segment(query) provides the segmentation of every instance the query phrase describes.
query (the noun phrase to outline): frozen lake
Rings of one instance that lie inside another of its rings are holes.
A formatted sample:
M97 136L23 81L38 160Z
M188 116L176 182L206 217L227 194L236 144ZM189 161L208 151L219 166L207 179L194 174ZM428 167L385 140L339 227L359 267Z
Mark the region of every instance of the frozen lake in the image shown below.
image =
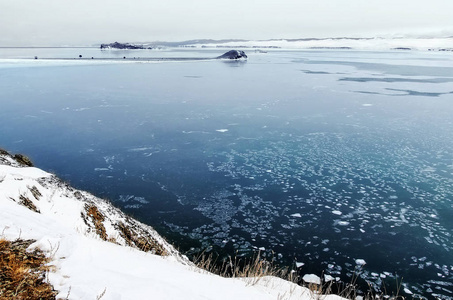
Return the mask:
M66 49L0 49L0 147L30 156L39 168L52 171L75 186L107 198L130 214L151 225L189 255L210 247L221 254L248 253L259 249L267 256L275 256L283 265L298 262L300 273L328 274L349 283L353 271L377 289L402 277L406 295L412 293L428 297L453 299L453 56L449 53L404 51L382 52L343 50L290 51L276 50L260 53L248 50L249 61L120 62L64 60L44 60L40 58L75 58L79 56L99 58L144 57L216 57L227 50L219 49L104 51L92 48Z

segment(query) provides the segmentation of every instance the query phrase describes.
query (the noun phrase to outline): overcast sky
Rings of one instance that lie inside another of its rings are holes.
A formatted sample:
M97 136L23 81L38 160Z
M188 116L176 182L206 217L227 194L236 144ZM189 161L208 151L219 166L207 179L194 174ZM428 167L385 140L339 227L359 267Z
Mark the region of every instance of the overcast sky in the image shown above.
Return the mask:
M453 36L453 0L283 0L277 1L257 0L94 0L0 0L0 46L87 45L117 41L124 42L141 42L161 40L174 41L203 38L221 39L228 38L253 39L320 37L336 37L343 36L360 37L384 35L418 34L416 33Z

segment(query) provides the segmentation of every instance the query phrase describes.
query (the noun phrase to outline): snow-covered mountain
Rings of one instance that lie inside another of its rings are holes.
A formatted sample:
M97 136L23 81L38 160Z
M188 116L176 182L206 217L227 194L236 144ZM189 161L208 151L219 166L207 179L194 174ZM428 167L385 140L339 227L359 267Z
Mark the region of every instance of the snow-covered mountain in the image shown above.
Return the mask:
M75 189L51 174L34 167L26 157L18 155L14 156L0 149L0 227L1 237L9 240L22 239L31 239L36 240L28 249L40 248L51 257L51 271L47 276L49 281L59 293L57 298L72 299L231 299L342 299L336 295L322 296L316 295L308 289L274 277L265 277L260 280L230 279L211 274L196 267L169 244L152 228L129 217L105 200L96 197L89 193Z

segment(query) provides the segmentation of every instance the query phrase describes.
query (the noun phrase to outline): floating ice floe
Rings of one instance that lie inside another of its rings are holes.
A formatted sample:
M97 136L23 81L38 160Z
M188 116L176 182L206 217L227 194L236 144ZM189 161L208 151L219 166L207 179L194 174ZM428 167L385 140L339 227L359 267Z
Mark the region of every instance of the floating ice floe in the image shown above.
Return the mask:
M305 265L303 262L296 262L296 267L299 268Z
M340 221L339 220L338 225L342 226L346 226L350 224L348 221Z
M404 288L404 292L407 294L411 295L414 293L412 291L407 288Z
M300 213L294 213L296 214L292 214L291 217L301 218L302 217Z
M342 215L342 212L337 210L333 210L332 213L336 215Z
M366 261L363 259L356 259L355 262L357 265L362 266L366 264Z
M321 279L317 275L311 274L305 274L302 279L307 283L321 284Z
M228 132L228 129L220 129L216 130L216 131L221 133Z

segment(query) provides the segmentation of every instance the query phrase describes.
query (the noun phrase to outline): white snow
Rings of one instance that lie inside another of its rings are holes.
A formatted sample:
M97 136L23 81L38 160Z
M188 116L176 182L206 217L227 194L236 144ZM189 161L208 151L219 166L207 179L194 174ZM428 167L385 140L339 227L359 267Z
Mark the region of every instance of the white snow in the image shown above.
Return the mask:
M47 253L51 258L50 265L55 266L48 276L48 280L59 293L57 298L72 299L95 299L104 293L102 300L115 299L217 299L255 299L259 300L274 299L313 299L317 296L305 288L275 277L265 277L259 280L247 278L243 279L229 279L220 277L199 269L182 256L150 227L132 219L128 221L156 239L170 255L160 256L144 252L126 245L115 224L126 219L125 215L105 201L85 192L76 190L68 186L52 175L39 169L30 167L20 167L8 156L0 155L0 227L1 237L12 240L19 238L37 240L29 248L39 248ZM98 236L81 216L87 204L96 205L105 218L104 224L108 237L116 240L117 244L105 241ZM21 195L29 199L41 213L35 212L19 203ZM303 278L308 282L320 282L319 277L312 275ZM329 295L324 299L341 299L337 296ZM41 196L35 197L33 190L38 191Z

